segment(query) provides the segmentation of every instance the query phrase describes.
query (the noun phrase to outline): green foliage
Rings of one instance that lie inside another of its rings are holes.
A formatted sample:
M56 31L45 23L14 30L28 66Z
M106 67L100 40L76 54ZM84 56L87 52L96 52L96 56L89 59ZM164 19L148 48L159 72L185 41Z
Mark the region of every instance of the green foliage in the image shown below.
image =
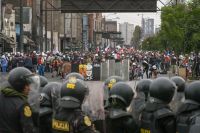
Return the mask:
M135 28L134 32L133 33L132 43L135 48L138 48L140 42L141 36L141 27L137 25Z
M161 21L161 31L156 35L154 37L148 38L141 44L143 44L142 48L145 49L153 49L157 48L157 50L161 50L167 48L173 50L178 53L184 52L187 53L194 50L200 50L199 48L200 42L200 0L192 0L192 1L186 4L179 4L175 6L170 6L164 7L162 8ZM147 47L146 41L147 42L151 42L151 46Z

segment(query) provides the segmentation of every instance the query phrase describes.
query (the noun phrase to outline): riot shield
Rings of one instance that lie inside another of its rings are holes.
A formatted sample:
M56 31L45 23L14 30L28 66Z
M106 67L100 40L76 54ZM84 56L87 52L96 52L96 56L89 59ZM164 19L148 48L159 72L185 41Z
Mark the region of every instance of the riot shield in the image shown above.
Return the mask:
M61 85L63 84L55 82L57 85L54 85L51 91L52 104L53 112L53 117L55 115L59 108L59 105L61 96L60 92L61 94L60 90L61 92Z
M82 106L83 111L88 114L89 114L90 117L94 120L103 120L105 118L104 114L103 97L103 83L101 82L97 82L99 81L91 82L90 81L86 82L86 83L89 88L89 93L87 97L86 97L84 102Z
M31 81L30 87L30 91L28 95L28 102L32 110L33 114L33 120L35 125L38 126L39 122L39 114L40 102L39 100L40 96L39 92L40 84L40 77L38 75L34 75L34 76L29 77L30 83Z
M103 96L103 83L101 82L96 81L90 82L92 81L87 81L86 83L89 88L89 93L84 102L82 106L82 110L90 117L95 125L96 130L101 131L99 132L105 133L105 115L104 111Z
M144 92L137 92L137 95L133 100L130 107L131 108L130 112L132 113L135 118L137 122L139 122L139 118L141 113L144 109L146 104L145 97L145 96Z
M171 109L175 112L177 112L180 106L181 106L185 99L185 98L184 94L185 96L184 92L178 92L176 90L173 98L169 105L170 105Z

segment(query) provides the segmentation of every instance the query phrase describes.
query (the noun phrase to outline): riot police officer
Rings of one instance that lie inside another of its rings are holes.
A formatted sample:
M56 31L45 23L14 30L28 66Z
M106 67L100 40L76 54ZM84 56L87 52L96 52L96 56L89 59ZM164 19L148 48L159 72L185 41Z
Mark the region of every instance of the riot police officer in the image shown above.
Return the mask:
M10 85L5 88L2 89L0 93L0 132L3 133L36 133L37 131L33 123L32 116L32 110L28 102L27 97L28 96L31 89L31 84L35 84L34 79L35 77L30 70L27 69L22 67L19 67L14 69L9 73L8 82Z
M110 95L109 99L110 105L108 111L109 109L109 113L106 117L107 133L137 133L139 132L138 127L135 120L134 119L131 114L126 111L126 109L130 104L134 95L134 93L131 87L125 83L123 82L119 82L115 84L110 91Z
M117 76L113 76L109 77L109 78L105 80L104 85L104 105L106 109L109 105L108 106L109 102L108 101L110 89L114 86L113 85L119 82L123 81L123 79L121 77Z
M185 90L185 99L186 99L183 104L182 104L178 110L177 117L177 133L196 133L200 131L200 96L200 88L199 90L200 85L200 81L196 81L188 85Z
M65 82L61 87L60 95L61 97L59 101L59 106L60 108L53 118L52 123L52 125L53 133L65 133L63 132L70 133L93 133L97 132L93 129L93 125L89 117L84 114L81 109L81 106L84 101L85 98L88 93L88 87L85 85L84 81L74 78L71 78Z
M141 113L144 109L147 101L148 101L149 97L149 88L152 82L150 79L142 79L144 80L140 80L136 87L137 96L133 99L131 106L132 110L131 108L131 111L136 119L138 121L139 121L139 117Z
M65 80L69 80L70 78L74 78L79 79L84 81L84 77L80 74L75 72L68 74L65 79Z
M176 122L174 113L172 111L168 105L172 99L175 91L175 84L171 81L169 79L163 78L159 78L155 80L154 80L150 86L150 98L149 102L147 102L145 109L142 111L141 116L140 125L141 123L140 132L141 133L175 133L176 131Z
M176 87L176 92L172 101L170 104L171 107L176 113L178 109L181 105L185 99L185 95L184 97L185 93L184 95L185 88L186 84L185 86L185 81L182 77L176 76L174 77L172 77L171 80L175 83L177 88Z
M53 106L52 91L56 89L57 90L59 90L61 86L61 84L57 82L51 82L47 84L42 90L40 96L40 110L39 117L40 115L39 123L40 121L39 127L40 125L39 132L42 133L51 133L52 130L51 125L52 124Z

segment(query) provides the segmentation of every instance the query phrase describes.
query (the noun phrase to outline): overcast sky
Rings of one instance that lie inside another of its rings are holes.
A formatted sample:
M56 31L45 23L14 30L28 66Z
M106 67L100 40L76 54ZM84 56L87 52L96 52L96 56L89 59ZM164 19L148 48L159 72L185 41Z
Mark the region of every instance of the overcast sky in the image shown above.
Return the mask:
M102 14L107 18L105 19L111 19L116 20L119 22L117 23L122 23L126 22L136 25L134 26L139 25L141 26L141 21L142 17L145 18L154 18L155 20L155 29L157 26L158 28L161 22L160 17L161 12L159 11L160 12L152 13L115 13L117 14L111 13L106 13ZM163 6L159 1L158 3L158 7L162 7ZM168 0L162 0L162 2L166 2ZM118 17L120 19L114 19Z

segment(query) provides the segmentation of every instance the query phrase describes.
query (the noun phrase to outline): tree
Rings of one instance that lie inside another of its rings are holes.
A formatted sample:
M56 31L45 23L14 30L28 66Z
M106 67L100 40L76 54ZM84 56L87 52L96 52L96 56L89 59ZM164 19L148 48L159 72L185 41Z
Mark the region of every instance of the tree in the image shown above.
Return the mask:
M158 35L157 33L153 38L149 38L145 40L142 44L144 45L143 48L148 49L153 49L157 48L157 50L162 50L163 48L168 49L174 50L176 53L180 53L185 52L183 53L188 53L195 50L195 51L199 51L200 49L200 0L193 0L186 4L180 4L173 6L162 7L161 20L161 29ZM151 43L151 47L149 44L147 46L147 42Z
M133 33L132 43L135 48L137 49L139 45L141 37L141 27L137 25L135 28L134 32Z

